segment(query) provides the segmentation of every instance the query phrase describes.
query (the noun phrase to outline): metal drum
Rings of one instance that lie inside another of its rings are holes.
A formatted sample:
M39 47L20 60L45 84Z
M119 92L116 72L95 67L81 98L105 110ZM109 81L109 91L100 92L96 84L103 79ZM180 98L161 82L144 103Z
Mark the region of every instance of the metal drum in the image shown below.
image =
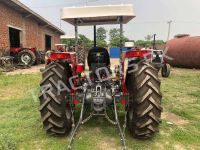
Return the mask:
M169 41L168 41L166 46L168 49L167 53L165 55L169 57L165 57L165 61L171 65L176 67L191 68L200 68L200 36L192 37L191 37L188 35L181 35L177 36L173 39ZM166 58L170 57L174 60L172 60Z

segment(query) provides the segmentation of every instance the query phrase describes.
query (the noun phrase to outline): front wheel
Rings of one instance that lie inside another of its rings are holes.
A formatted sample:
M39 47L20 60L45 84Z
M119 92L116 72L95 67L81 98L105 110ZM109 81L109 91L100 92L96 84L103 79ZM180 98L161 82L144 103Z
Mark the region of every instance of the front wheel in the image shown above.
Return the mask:
M152 137L159 129L162 108L161 105L161 98L162 98L160 90L160 81L158 78L158 70L154 68L149 64L145 62L143 62L138 64L138 66L137 70L133 73L127 74L127 79L128 81L126 83L130 96L128 107L127 120L128 127L131 134L135 137L141 139L146 139Z
M169 64L164 64L164 65L161 70L161 73L162 77L167 78L169 77L171 70L170 72L170 68L171 68Z

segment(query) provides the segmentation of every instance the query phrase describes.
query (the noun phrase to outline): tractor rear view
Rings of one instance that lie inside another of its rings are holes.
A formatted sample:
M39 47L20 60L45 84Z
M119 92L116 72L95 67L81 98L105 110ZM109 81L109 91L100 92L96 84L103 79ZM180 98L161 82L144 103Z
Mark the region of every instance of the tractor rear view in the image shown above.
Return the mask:
M146 51L136 50L132 50L125 52L122 51L123 46L122 42L123 32L123 24L127 23L135 17L135 14L132 5L111 5L107 6L99 6L71 7L63 9L62 19L67 22L75 26L76 41L78 41L78 26L94 26L94 47L90 49L87 57L89 70L89 76L84 75L84 65L78 61L78 42L76 42L75 52L50 52L48 63L43 73L43 78L40 85L41 87L41 92L39 97L40 101L40 111L43 124L47 133L54 135L63 135L71 133L68 149L71 149L76 134L80 126L85 123L93 117L105 117L106 120L112 124L118 127L122 143L126 150L125 132L126 126L134 137L141 139L145 139L150 138L159 130L159 126L162 108L161 103L160 81L158 77L158 70L154 68L151 64L145 61ZM121 40L121 56L119 60L120 67L116 71L117 73L114 77L110 65L110 57L107 49L96 45L96 25L105 25L108 24L120 24ZM118 117L118 105L125 105L123 127L121 124ZM81 105L80 110L79 119L75 121L75 115L79 104ZM128 67L125 69L125 60L128 59ZM113 116L109 115L108 111L113 111Z

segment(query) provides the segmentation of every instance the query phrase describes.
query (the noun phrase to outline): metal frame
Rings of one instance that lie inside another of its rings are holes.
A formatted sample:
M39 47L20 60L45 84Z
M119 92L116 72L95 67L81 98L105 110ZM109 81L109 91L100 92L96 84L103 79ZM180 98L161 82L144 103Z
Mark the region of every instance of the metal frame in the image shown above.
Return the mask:
M122 144L124 148L122 149L126 150L125 132L126 126L126 116L127 112L125 112L125 116L123 128L121 127L118 116L116 102L115 98L113 95L114 102L113 111L115 118L115 120L110 119L106 111L106 107L104 113L105 114L94 114L92 111L89 116L84 119L85 109L85 98L87 89L88 88L84 89L84 98L83 96L81 111L78 123L75 125L74 117L72 120L73 120L73 126L69 143L67 149L72 149L72 145L78 130L81 125L86 123L88 121L94 116L104 116L107 120L109 122L114 125L118 125L117 126L119 130ZM121 69L120 74L121 84L123 89L122 90L124 91L125 84L124 79L124 74L123 76L124 68L123 51L122 52L123 46L123 17L121 16L118 17L118 22L120 25L120 57L120 67ZM75 51L79 50L78 49L78 29L79 23L78 19L75 19L75 29L74 27L75 33L75 38L76 42L75 47ZM97 45L97 42L96 37L97 39L96 32L97 27L95 24L94 27L94 47L98 46ZM74 115L74 111L73 109L73 113Z
M120 78L122 82L121 84L123 87L124 88L124 75L123 77L124 68L123 53L123 36L124 38L123 31L123 18L122 16L118 16L118 22L120 25L120 70L121 68L120 73ZM78 25L79 27L78 19L75 19L75 29L74 27L75 33L75 51L79 50L78 49ZM97 27L98 26L94 25L94 47L98 46L97 45L97 40L96 33ZM123 91L127 91L124 89L123 89Z
M116 100L114 96L113 97L114 103L113 110L115 118L115 120L110 119L107 113L106 108L104 112L105 113L100 114L96 114L93 112L91 112L89 116L84 119L84 115L87 109L86 107L85 109L85 101L86 93L87 89L84 90L84 95L82 103L81 111L78 123L75 125L74 117L73 115L72 122L73 122L71 135L68 147L67 146L67 150L71 150L72 149L72 145L75 139L75 137L77 133L80 126L86 123L94 116L98 116L102 117L102 116L106 118L108 122L109 122L114 125L117 125L121 139L122 144L123 146L123 150L127 150L125 135L126 125L127 121L126 117L127 113L127 109L126 108L124 123L122 127L121 127L118 115L117 110ZM72 110L72 114L74 114L74 110Z
M98 46L97 45L97 34L96 36L97 25L108 24L119 24L120 26L120 81L120 85L122 88L123 96L127 96L127 100L128 98L128 93L127 93L124 79L124 75L123 42L123 24L129 22L133 17L134 19L135 15L131 5L114 5L112 6L104 6L84 7L80 7L64 8L63 10L63 14L62 19L67 22L75 26L75 38L76 42L75 47L75 51L79 50L78 49L78 26L83 26L88 25L93 26L94 30L94 47ZM83 91L84 95L82 101L82 105L80 114L79 119L76 125L75 124L74 118L72 118L73 123L72 127L73 126L69 143L67 149L72 149L72 145L76 135L80 126L88 121L94 116L102 116L106 118L108 122L118 127L123 147L124 150L126 150L125 131L127 118L126 120L127 110L127 105L124 107L126 107L125 111L125 117L123 126L120 125L120 122L118 117L118 113L116 102L118 102L115 98L115 91L112 96L113 98L113 102L112 109L114 116L115 119L112 120L108 115L106 110L108 106L105 105L104 111L99 114L96 114L96 113L92 111L88 117L84 118L85 113L87 109L85 105L85 99L87 91L87 89L83 84ZM75 113L75 109L73 109L72 111L73 115ZM91 8L93 13L91 15Z
M94 25L94 47L98 46L97 45L97 40L96 33L97 29L96 31L96 25Z

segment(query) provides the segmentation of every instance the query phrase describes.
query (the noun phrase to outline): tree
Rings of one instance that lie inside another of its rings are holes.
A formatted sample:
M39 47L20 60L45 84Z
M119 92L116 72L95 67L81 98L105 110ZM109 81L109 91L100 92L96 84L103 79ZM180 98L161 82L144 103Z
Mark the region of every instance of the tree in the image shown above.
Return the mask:
M105 40L101 40L97 39L97 46L102 47L107 47L107 42Z
M152 35L147 35L145 38L146 41L150 41L153 37Z
M137 40L135 43L135 46L138 47L142 48L143 47L152 47L153 45L153 41ZM157 40L155 41L156 45L161 45L166 43L162 40Z
M101 27L97 29L97 40L105 40L107 37L107 30L105 28Z
M120 37L116 37L111 40L109 45L111 46L109 47L121 47L121 41ZM125 43L126 42L130 40L127 38L127 37L123 36L122 39L122 44L124 47Z
M92 47L92 41L84 35L80 34L79 33L78 45L83 47L88 50L89 49ZM66 39L62 40L62 43L67 45L68 47L75 46L76 40L74 39Z
M96 32L97 36L97 46L102 47L107 47L107 41L106 43L107 34L107 30L105 28L101 27L97 29L97 34Z
M108 44L112 47L120 47L121 45L120 41L121 43L120 38L120 29L116 28L114 28L109 31L110 40L110 44ZM122 39L122 43L124 47L125 42L129 41L129 39L127 37L123 36Z
M62 43L68 45L66 46L70 47L75 45L75 39L62 39Z
M86 49L88 50L89 49L92 47L92 41L84 35L80 34L79 35L79 42L78 42L80 46L82 46Z
M144 37L146 39L144 40L139 40L135 42L135 46L140 47L153 47L153 45L154 41L152 40L153 36L152 35L148 35ZM156 40L155 43L157 45L162 45L166 43L162 40Z
M110 41L114 39L115 38L120 36L120 29L114 28L109 31Z

